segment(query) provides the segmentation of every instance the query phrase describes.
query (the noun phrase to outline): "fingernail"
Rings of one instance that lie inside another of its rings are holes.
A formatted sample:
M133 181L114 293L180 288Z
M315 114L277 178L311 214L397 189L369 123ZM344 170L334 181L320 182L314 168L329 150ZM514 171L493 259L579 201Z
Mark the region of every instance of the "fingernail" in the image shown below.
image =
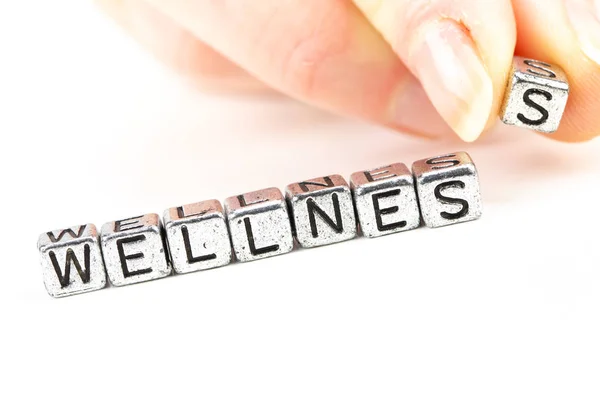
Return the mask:
M483 131L490 115L493 103L493 85L491 79L474 47L472 39L466 30L453 20L443 20L426 25L409 50L408 58L410 66L414 74L418 77L433 105L448 124L464 141L471 142L478 138Z
M566 0L567 13L571 21L573 28L577 35L583 52L595 63L600 64L600 0Z

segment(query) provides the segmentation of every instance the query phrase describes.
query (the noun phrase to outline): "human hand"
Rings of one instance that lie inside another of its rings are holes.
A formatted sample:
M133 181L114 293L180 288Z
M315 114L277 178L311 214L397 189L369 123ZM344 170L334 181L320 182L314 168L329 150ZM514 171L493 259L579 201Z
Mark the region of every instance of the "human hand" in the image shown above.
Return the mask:
M300 100L338 113L362 118L403 131L429 136L446 135L453 131L465 141L472 141L496 123L514 53L559 65L566 71L571 87L569 101L559 130L548 137L571 142L589 140L600 133L600 15L600 0L404 0L163 0L97 0L99 4L139 41L184 74L203 84L212 83L240 88L268 86Z

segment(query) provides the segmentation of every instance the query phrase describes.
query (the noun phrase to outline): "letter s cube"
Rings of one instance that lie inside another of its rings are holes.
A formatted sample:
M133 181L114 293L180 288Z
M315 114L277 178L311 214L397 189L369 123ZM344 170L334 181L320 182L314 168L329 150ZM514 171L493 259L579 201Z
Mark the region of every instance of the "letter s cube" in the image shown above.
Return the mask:
M411 165L416 185L422 217L426 225L431 228L474 220L481 216L482 207L477 170L469 155L465 151L417 161Z
M566 75L560 67L543 62L515 56L509 79L501 112L501 119L505 124L523 127L546 133L554 133L558 128L567 103L569 92L569 86Z

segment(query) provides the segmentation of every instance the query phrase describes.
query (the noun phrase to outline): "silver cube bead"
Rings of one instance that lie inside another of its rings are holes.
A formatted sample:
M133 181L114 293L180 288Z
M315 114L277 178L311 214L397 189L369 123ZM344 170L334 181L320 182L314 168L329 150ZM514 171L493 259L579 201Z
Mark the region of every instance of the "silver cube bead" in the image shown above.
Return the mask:
M92 224L86 224L65 229L43 233L39 236L38 247L41 257L44 284L49 294L54 297L62 297L101 289L106 286L106 275L96 227Z
M288 185L286 189L286 195L293 217L293 223L297 240L302 247L313 247L335 243L351 239L356 237L357 228L351 191L343 177L336 175L330 175Z
M469 221L479 218L482 212L482 207L477 170L469 155L464 151L417 161L411 166L415 179L422 217L426 225L431 228Z
M224 203L233 247L236 257L240 261L245 262L283 254L293 250L293 239L292 230L286 203L280 190L276 188L266 189L227 198Z
M179 274L220 267L230 263L232 256L231 246L226 221L221 203L217 200L210 200L173 208L166 210L163 218L168 245L173 268Z
M527 128L546 133L555 132L558 128L567 103L569 92L569 84L565 73L560 67L543 62L515 56L509 79L501 112L501 118L504 123Z
M405 164L397 163L391 165L370 170L353 173L350 178L350 182L360 226L364 236L369 237L378 237L384 235L417 228L420 224L420 215L416 193L411 172Z
M101 242L107 272L111 283L116 286L121 286L166 277L171 273L171 268L167 261L167 256L164 244L160 219L157 214L148 214L107 223L101 227Z

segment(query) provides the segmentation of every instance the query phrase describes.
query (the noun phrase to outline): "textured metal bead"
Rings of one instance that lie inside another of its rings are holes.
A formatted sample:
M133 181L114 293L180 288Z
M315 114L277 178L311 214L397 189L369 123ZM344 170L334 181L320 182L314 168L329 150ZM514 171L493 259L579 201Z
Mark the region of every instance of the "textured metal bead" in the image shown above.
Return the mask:
M107 223L102 226L101 233L101 240L106 269L111 283L116 286L120 286L162 278L168 276L171 272L171 268L167 261L167 255L164 244L160 219L157 214L148 214L140 216Z
M97 290L106 287L106 275L96 227L92 224L88 224L44 233L39 236L38 247L40 253L44 283L49 294L54 297L62 297Z
M344 178L338 175L331 175L291 184L286 187L286 195L293 217L293 222L297 241L303 247L313 247L335 243L351 239L356 237L357 229L351 191Z
M283 254L293 250L293 238L291 225L286 203L280 190L276 188L270 188L227 198L224 202L233 246L236 257L239 261L245 262Z
M350 183L361 229L364 236L371 238L393 233L414 229L420 225L420 215L416 193L411 172L405 164L396 163L391 165L370 170L357 172L351 175Z
M558 128L567 103L569 92L569 84L565 73L560 67L543 62L515 56L508 83L500 117L505 124L523 127L546 133L555 132Z
M223 208L220 202L215 199L168 209L164 213L163 220L173 269L179 274L214 268L230 264L232 257L232 253L228 230Z
M482 205L477 170L469 155L463 151L455 153L417 161L412 165L422 217L426 225L431 228L469 221L479 218L482 212Z

